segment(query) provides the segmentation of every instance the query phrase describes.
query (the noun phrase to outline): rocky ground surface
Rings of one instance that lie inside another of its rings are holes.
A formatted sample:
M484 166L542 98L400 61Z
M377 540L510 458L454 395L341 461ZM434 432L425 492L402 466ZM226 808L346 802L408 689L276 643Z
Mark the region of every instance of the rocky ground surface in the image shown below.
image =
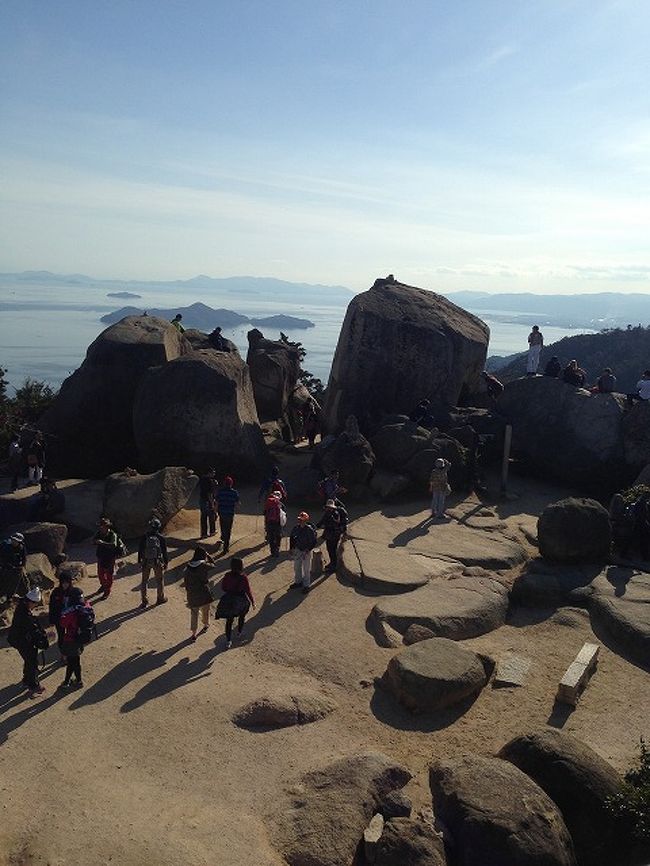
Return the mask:
M124 563L109 599L96 603L99 637L83 654L85 689L66 694L55 690L63 678L54 647L48 651L45 697L31 701L19 690L20 658L4 644L0 652L0 850L9 864L119 864L280 866L310 826L295 811L319 779L312 774L348 755L381 752L413 776L398 780L417 811L431 807L429 768L470 754L491 759L510 739L547 724L571 733L622 772L634 761L640 736L648 736L648 672L608 636L573 597L531 603L505 611L501 598L529 567L541 508L567 494L546 484L512 479L517 499L482 504L475 496L450 498L449 521L435 525L427 521L426 500L351 506L351 539L359 540L356 577L348 566L341 574L319 578L309 596L288 591L293 567L285 551L279 561L268 560L254 488L242 489L242 509L235 521L231 553L243 556L257 602L241 642L226 652L221 624L212 620L209 631L192 644L181 574L197 537L198 515L193 499L166 529L172 558L166 579L169 604L139 611L139 579L133 553ZM408 629L409 591L432 595L436 580L441 582L441 615L432 609L425 620L413 620L411 638L449 637L456 593L463 627L462 646L484 659L524 659L521 687L494 688L490 681L468 703L412 714L379 682ZM598 667L575 710L554 703L558 682L586 640L601 643ZM69 558L90 565L81 585L87 596L97 589L92 545L68 544ZM102 508L98 486L75 483L65 487L70 500L76 487L84 494L76 522ZM600 577L594 594L599 598L611 587L610 605L625 597L625 587ZM390 627L394 646L380 646L375 631L376 619ZM284 456L286 474L298 472L306 455ZM302 506L319 515L318 502L290 502L290 523ZM357 834L368 816L351 813L346 819ZM402 566L415 580L387 580ZM220 558L214 581L227 569Z

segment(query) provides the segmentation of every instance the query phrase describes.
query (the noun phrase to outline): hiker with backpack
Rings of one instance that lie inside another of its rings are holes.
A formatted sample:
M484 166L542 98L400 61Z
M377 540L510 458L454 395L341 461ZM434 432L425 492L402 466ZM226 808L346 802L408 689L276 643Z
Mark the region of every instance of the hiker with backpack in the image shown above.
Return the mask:
M49 623L55 627L57 635L59 649L63 658L62 642L64 633L64 629L61 623L61 617L64 610L84 603L84 598L81 590L73 585L73 580L70 571L62 569L58 575L59 585L50 593L49 604Z
M141 539L138 552L138 562L142 568L141 591L141 602L140 607L144 610L148 605L147 586L151 571L153 570L156 583L157 594L156 605L166 604L167 600L164 594L164 579L163 575L168 566L168 556L166 540L160 532L161 526L160 520L154 517L150 520L148 531Z
M184 575L184 581L187 599L187 605L190 610L190 624L191 632L190 639L193 643L196 639L199 615L201 613L202 623L201 635L208 630L210 609L213 599L212 593L209 584L209 570L214 567L215 563L204 548L199 546L195 550L193 555L186 567Z
M225 618L225 627L226 649L232 648L233 639L232 628L236 617L238 621L237 636L241 638L246 616L251 606L255 609L255 602L247 575L243 571L243 560L238 557L232 557L230 564L230 570L225 574L221 584L223 593L217 605L216 618Z
M222 553L226 554L229 549L232 527L235 514L235 510L240 500L238 492L234 487L234 481L232 477L227 475L223 478L223 483L219 488L217 495L217 504L219 519L222 546Z
M311 570L313 551L317 544L317 534L315 526L310 522L310 515L303 511L298 514L297 523L290 534L290 548L293 552L294 564L294 582L291 588L297 588L301 586L304 594L310 593Z
M81 668L81 655L85 647L91 640L94 627L95 617L91 604L85 601L82 596L80 602L71 604L62 611L60 619L60 626L63 632L60 644L61 653L66 658L66 669L64 679L59 688L65 691L73 685L72 677L77 688L83 688Z
M270 556L276 559L279 555L282 537L282 530L284 525L286 525L286 512L283 506L279 492L275 491L270 494L266 500L264 507L265 536L270 548Z
M325 502L325 510L321 519L315 526L324 530L324 537L329 557L329 562L325 569L326 572L330 573L336 570L337 560L337 554L339 543L347 528L348 518L347 512L342 505L337 506L335 500L330 499Z
M218 490L218 485L214 468L210 468L204 475L200 476L199 483L200 532L202 539L215 534L217 509L216 499Z
M9 645L16 649L23 660L23 670L22 685L28 689L30 698L42 694L46 689L40 685L38 670L38 652L47 648L48 640L44 630L33 612L42 603L42 597L40 589L34 588L19 598L7 636Z
M273 466L269 477L264 480L261 485L258 496L258 502L267 501L270 494L275 492L279 493L281 500L286 507L287 501L287 493L285 484L280 478L280 471L278 466Z
M102 516L99 522L99 528L92 541L96 545L97 566L97 574L100 584L103 599L107 599L111 593L115 572L116 559L120 549L120 543L117 535L108 517Z

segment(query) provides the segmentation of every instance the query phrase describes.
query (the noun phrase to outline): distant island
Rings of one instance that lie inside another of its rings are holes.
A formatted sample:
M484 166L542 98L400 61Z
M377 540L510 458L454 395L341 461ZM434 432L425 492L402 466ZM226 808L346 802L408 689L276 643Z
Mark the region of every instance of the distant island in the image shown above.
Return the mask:
M107 293L107 297L111 297L123 299L138 299L142 297L141 295L134 293L126 291L116 292Z
M164 309L158 308L150 308L146 310L148 315L170 320L180 313L184 327L205 330L211 330L218 326L224 328L230 328L248 324L264 327L291 330L306 329L314 327L314 323L309 320L286 315L275 315L264 317L252 318L227 309L214 309L202 303L198 302L188 306ZM127 316L142 315L144 309L131 306L127 306L101 317L100 322L112 325Z

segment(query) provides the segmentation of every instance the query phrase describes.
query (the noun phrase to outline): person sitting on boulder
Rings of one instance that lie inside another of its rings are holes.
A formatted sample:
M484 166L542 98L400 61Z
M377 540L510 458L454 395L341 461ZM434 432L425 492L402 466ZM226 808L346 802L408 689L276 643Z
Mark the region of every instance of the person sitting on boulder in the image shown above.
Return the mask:
M430 410L431 406L429 399L423 399L409 414L409 419L413 424L429 429L435 422Z
M324 537L329 557L329 562L325 570L327 572L331 572L336 571L338 547L341 539L346 532L348 519L347 511L342 507L338 507L334 499L328 499L325 504L325 512L316 526L324 530Z
M562 372L562 380L566 383L578 388L584 387L586 379L586 372L580 368L576 360L572 358Z
M445 517L445 503L447 495L452 491L448 481L448 472L451 467L451 463L447 460L443 458L437 458L431 473L429 481L429 490L432 495L431 506L431 514L434 519L441 519Z
M152 570L156 581L157 596L156 605L166 604L167 600L164 594L164 573L168 566L168 556L166 540L161 533L161 521L154 516L150 521L147 533L141 539L138 552L138 561L141 565L142 570L141 585L141 606L142 610L148 606L147 590L149 577Z
M218 491L218 485L214 468L211 468L199 478L199 498L200 520L200 531L202 539L215 534L217 509L216 499Z
M218 351L223 351L228 352L229 348L225 339L222 335L222 327L217 327L208 335L208 340L211 346Z
M645 370L641 378L637 383L637 388L636 393L628 394L627 399L628 405L632 406L635 401L643 401L650 400L650 370Z
M65 494L58 488L55 480L44 477L41 482L41 489L35 500L31 509L34 521L51 521L65 511Z
M324 501L333 500L338 503L340 495L344 495L348 489L339 484L339 476L340 474L338 469L332 469L328 476L321 480L318 485L318 491Z
M265 536L269 544L271 558L277 558L279 555L282 537L282 528L286 523L286 515L279 492L275 491L267 497L264 508Z
M226 554L229 549L231 535L235 512L240 499L238 491L234 487L234 479L230 476L224 476L223 483L219 488L217 494L217 505L219 518L221 537L221 542L223 546L222 552Z
M8 598L26 591L30 588L28 584L25 572L27 555L24 535L19 532L14 533L0 545L0 586L3 592Z
M552 378L557 378L560 374L562 369L561 365L557 356L552 356L550 360L547 363L544 370L544 376Z
M605 367L601 375L598 379L595 386L591 389L592 393L600 393L604 394L613 393L615 390L617 380L610 367Z
M115 565L118 553L118 537L112 526L109 517L102 516L99 522L99 528L92 541L96 545L97 566L97 574L101 587L103 599L107 599L111 592L115 571Z
M535 376L537 373L541 351L543 347L543 335L539 329L539 326L534 325L528 337L528 341L529 347L527 359L527 376Z
M310 592L311 576L311 569L313 550L317 544L317 534L316 529L310 521L310 517L307 512L303 511L298 514L297 523L290 534L290 549L293 553L294 565L294 581L291 588L299 588L302 584L302 591L305 595Z
M182 314L178 313L171 321L171 323L177 330L182 335L185 331L185 330L182 324L182 318L183 318Z
M287 492L286 487L280 476L280 471L278 466L273 466L271 472L270 476L265 479L262 483L258 495L258 502L266 501L271 493L275 492L279 493L281 501L286 505L287 503Z
M485 383L488 395L494 403L504 390L504 385L493 375L483 370L482 377Z

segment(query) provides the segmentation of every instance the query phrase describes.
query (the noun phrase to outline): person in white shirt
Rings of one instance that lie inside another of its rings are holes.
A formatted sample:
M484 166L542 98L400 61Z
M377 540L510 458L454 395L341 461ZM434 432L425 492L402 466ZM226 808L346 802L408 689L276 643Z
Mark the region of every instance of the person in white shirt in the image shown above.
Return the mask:
M650 370L647 370L642 374L642 378L637 382L637 389L636 393L630 394L627 395L627 400L629 405L632 406L635 401L645 401L650 400Z
M541 350L543 346L543 335L536 324L534 325L531 332L528 337L528 342L529 346L527 362L527 376L533 376L537 374L539 363Z

